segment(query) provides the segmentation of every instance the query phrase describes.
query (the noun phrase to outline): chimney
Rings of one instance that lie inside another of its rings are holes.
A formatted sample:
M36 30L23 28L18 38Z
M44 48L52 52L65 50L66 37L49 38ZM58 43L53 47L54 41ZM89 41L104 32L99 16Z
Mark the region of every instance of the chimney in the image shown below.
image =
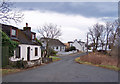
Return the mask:
M28 23L26 23L26 27L23 27L23 30L26 31L31 31L31 27L28 27Z
M26 27L28 27L28 23L26 23Z

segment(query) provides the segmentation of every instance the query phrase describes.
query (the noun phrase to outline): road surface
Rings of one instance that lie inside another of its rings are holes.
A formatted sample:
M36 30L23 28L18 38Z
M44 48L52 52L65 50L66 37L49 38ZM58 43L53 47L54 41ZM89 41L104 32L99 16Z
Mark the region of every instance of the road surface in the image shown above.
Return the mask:
M111 70L105 69L98 67L88 65L80 64L76 63L74 60L75 58L84 55L82 54L77 54L73 56L61 56L62 60L45 65L43 65L39 67L32 69L16 73L8 75L3 77L3 82L117 82L118 80L118 72Z

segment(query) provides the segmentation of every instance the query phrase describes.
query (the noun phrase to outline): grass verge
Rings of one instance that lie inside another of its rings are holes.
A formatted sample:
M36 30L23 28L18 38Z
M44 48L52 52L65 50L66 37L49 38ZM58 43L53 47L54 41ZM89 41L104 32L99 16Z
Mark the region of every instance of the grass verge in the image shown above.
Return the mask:
M8 74L12 74L12 73L20 72L21 71L27 70L32 68L28 68L28 69L0 69L0 72L2 72L2 76L8 75ZM58 61L61 60L61 58L55 56L50 56L50 58L52 58L53 59L53 63L54 61ZM32 67L33 68L33 67ZM34 67L35 68L35 67Z
M61 60L61 58L53 56L48 57L53 59L53 63L55 61L57 61Z
M81 62L80 57L75 58L75 61L80 64L84 64L91 65L99 67L105 68L117 71L120 71L120 68L116 67L117 66L107 65L103 65L95 64L88 62L82 61Z
M3 76L8 74L15 73L21 71L21 69L0 69L0 71L1 71Z

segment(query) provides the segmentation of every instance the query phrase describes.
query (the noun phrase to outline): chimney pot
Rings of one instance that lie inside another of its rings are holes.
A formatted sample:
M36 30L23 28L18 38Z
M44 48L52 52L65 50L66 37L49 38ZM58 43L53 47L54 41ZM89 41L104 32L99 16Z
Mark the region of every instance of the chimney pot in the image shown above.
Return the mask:
M28 27L28 23L26 23L26 27L23 27L23 30L26 31L31 31L31 27Z
M26 23L26 27L28 27L28 23Z

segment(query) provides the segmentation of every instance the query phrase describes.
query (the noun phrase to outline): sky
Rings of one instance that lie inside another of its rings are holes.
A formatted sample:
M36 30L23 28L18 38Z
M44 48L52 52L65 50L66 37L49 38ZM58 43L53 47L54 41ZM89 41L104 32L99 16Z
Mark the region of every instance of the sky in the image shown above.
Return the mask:
M32 31L37 33L37 36L39 36L37 29L45 24L50 24L48 23L57 24L59 26L62 32L62 36L59 38L62 42L66 43L69 41L73 41L76 39L84 41L86 41L86 35L88 31L89 28L96 23L104 24L104 22L111 21L113 21L117 19L118 15L118 3L116 2L15 2L13 8L14 10L16 6L16 9L21 10L24 15L24 20L20 23L19 24L11 23L10 24L17 27L21 29L24 27L26 22L28 23L28 26L30 26L32 30Z

